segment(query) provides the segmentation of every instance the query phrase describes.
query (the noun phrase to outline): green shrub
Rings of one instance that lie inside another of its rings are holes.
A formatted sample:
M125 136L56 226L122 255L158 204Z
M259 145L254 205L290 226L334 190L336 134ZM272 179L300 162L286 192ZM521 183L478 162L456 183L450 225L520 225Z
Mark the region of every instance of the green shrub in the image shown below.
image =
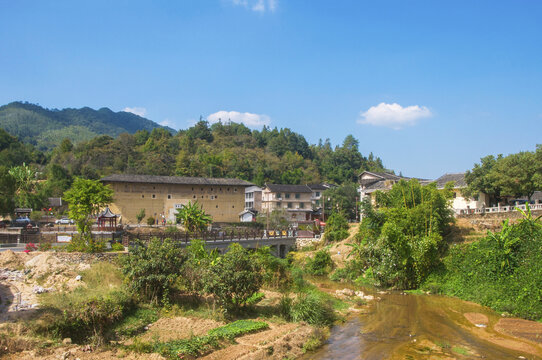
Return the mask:
M175 226L167 226L164 231L166 234L171 235L179 233L179 229Z
M239 244L232 244L226 254L217 259L216 263L212 264L209 268L205 281L205 291L216 296L222 305L227 310L232 310L236 311L246 304L247 300L260 289L263 279L261 266L256 256L250 253Z
M43 252L44 251L48 251L52 249L52 244L49 242L40 242L38 245L38 250Z
M514 315L533 320L542 320L542 225L539 219L533 219L529 211L517 224L509 225L508 220L504 223L501 231L496 233L489 232L486 237L477 242L452 246L448 254L443 260L443 265L432 273L422 285L423 289L455 296L488 306L500 312L507 312Z
M271 288L276 289L281 291L285 291L291 287L293 283L293 279L291 273L289 264L287 259L282 259L271 255L271 249L267 246L256 249L255 255L259 261L263 269L263 284Z
M326 223L325 232L324 231L325 236L325 240L330 242L335 241L339 241L345 239L349 236L349 225L347 220L341 213L335 212L329 218Z
M146 221L147 225L151 226L155 224L155 218L153 217L148 217Z
M330 254L328 250L323 249L316 252L313 258L308 258L306 264L305 271L312 275L320 276L328 274L332 269L334 265Z
M123 251L125 250L124 245L123 245L120 243L116 242L111 245L111 250L114 251Z
M312 325L329 326L334 322L336 318L331 301L315 293L312 292L308 293L299 293L291 306L290 317L295 322L304 321Z
M134 293L139 295L156 303L166 295L170 293L175 282L181 273L181 269L187 257L184 251L175 243L169 239L165 239L162 243L159 239L153 238L146 247L141 243L137 246L130 249L130 254L122 257L121 260L123 274L127 277L129 289Z
M106 248L105 240L101 239L97 239L90 236L89 238L76 234L74 234L71 241L66 245L65 250L69 252L78 252L95 253L104 252Z

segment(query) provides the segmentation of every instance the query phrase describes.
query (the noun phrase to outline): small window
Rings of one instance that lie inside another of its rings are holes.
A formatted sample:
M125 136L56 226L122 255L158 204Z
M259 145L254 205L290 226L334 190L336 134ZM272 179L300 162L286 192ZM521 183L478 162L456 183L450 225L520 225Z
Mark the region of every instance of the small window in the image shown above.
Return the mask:
M234 192L237 192L237 188L234 188Z
M196 195L193 195L193 199L196 199Z
M200 188L200 191L203 191L203 188Z
M213 188L211 188L210 191L213 191Z
M290 202L288 202L287 205L288 208L292 208L292 203Z
M320 196L320 192L316 192L316 197L319 197Z
M155 199L156 197L156 195L154 194L152 194L152 198Z
M216 209L217 208L220 206L216 205Z
M171 199L171 194L168 194L167 197L169 199Z
M217 197L219 196L215 195L215 199L219 198Z
M230 188L228 186L227 191L230 191Z
M155 186L153 186L153 191L155 188Z
M201 197L203 200L204 196L204 195L202 195Z
M304 203L300 202L302 203L299 203L299 207L300 209L304 209Z
M144 194L142 194L142 198L144 198Z
M192 191L194 191L194 187L192 187Z
M296 199L299 199L300 198L300 194L298 193L296 193L295 196Z
M286 193L285 196L286 199L289 199L290 198L290 194L288 193Z
M236 206L232 205L232 209L233 208Z
M281 198L281 193L277 193L276 196L276 198Z

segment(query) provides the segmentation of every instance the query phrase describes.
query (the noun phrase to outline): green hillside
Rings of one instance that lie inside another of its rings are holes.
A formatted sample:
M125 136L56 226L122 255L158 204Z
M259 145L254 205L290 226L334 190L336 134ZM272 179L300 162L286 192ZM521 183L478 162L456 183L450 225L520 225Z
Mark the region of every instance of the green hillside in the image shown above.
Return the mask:
M46 109L34 104L18 102L14 102L0 107L0 128L4 129L24 142L35 145L39 150L48 150L60 144L63 139L68 138L75 143L89 140L99 135L108 135L115 137L122 133L134 133L139 130L151 131L155 128L162 128L157 123L134 114L126 112L114 112L107 108L96 110L86 107L79 109L68 108L60 110L54 109ZM167 130L174 133L173 129L165 127Z

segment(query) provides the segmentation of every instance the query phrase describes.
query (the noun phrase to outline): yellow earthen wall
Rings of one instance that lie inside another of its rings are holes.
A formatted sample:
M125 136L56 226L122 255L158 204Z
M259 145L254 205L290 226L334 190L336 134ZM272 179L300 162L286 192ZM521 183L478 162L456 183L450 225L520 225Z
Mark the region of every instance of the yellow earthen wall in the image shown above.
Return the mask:
M114 191L114 203L110 205L111 212L122 215L122 224L137 224L136 215L144 207L146 214L143 224L151 216L160 221L164 218L168 221L174 221L176 211L175 206L186 205L189 201L201 203L206 213L212 216L214 222L239 222L239 214L244 208L244 187L240 186L188 185L166 184L120 183L107 183Z

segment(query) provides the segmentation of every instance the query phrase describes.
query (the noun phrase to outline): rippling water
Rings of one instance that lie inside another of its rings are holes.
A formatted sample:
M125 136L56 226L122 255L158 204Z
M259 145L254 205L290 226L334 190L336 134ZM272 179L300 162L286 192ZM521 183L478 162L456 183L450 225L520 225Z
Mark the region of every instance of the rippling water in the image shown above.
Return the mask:
M405 295L398 293L374 294L382 299L371 304L366 313L352 316L345 323L333 327L327 343L315 353L307 354L306 359L365 359L369 360L394 359L518 359L522 356L526 359L542 359L542 357L523 352L509 349L489 341L488 338L508 341L512 338L495 332L492 327L500 317L490 310L479 305L452 298L427 295ZM488 328L478 328L462 315L469 312L481 313L488 316L490 322ZM540 352L534 352L542 355L542 347Z

